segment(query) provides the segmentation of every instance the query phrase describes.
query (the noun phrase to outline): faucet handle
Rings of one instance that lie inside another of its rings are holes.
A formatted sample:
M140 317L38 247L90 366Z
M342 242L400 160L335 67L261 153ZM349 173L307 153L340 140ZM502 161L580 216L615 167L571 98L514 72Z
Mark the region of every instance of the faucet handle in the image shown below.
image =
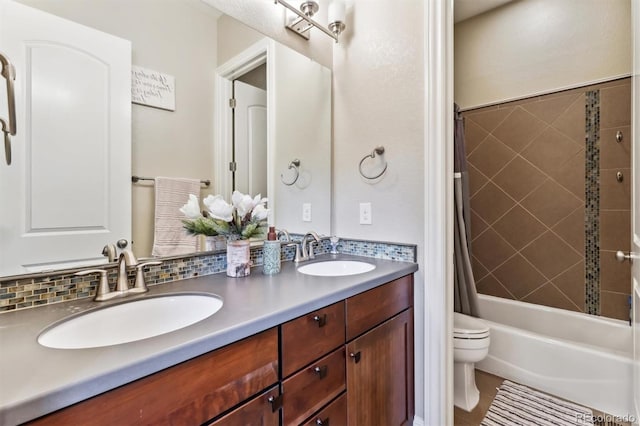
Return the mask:
M77 272L73 275L82 276L95 273L100 274L100 281L95 293L94 300L99 301L108 300L104 297L110 292L107 276L107 269L90 269Z
M311 240L308 244L308 259L315 259L314 249L314 245L316 242L315 240Z
M296 248L296 251L294 261L296 263L300 262L305 259L302 258L300 249L300 245L304 244L302 241L299 245L297 242L292 242L287 244L286 243L285 247L289 247L292 246Z
M140 293L147 292L148 288L146 285L144 275L144 268L148 266L159 265L163 263L160 261L152 261L136 265L136 275L135 284L133 288L129 289L129 292L134 293Z

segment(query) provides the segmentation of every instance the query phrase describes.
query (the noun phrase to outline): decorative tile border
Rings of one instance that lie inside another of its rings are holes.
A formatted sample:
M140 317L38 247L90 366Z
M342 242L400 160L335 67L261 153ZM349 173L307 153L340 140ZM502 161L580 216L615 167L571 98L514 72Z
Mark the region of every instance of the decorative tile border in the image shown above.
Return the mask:
M32 308L43 305L90 297L94 294L99 280L98 275L75 276L71 270L60 274L45 276L37 275L27 278L8 279L0 282L0 313L22 309ZM150 286L190 278L224 272L226 268L226 252L218 252L184 257L165 259L161 265L151 266L145 273L145 282ZM416 245L345 239L339 242L339 251L342 253L383 259L416 262L417 256ZM262 247L256 247L251 250L251 259L254 266L263 265L263 256ZM293 261L295 254L295 247L286 247L282 244L282 261ZM330 252L331 245L329 240L325 239L316 247L315 254L325 254ZM115 266L109 266L108 279L111 286L115 286L117 275ZM130 285L134 284L135 275L133 271L129 276ZM291 235L293 241L300 241L303 235Z
M600 175L599 171L600 161L600 90L586 91L585 113L586 111L585 125L586 135L585 140L586 144L585 149L585 309L587 313L600 316L600 261L599 257L600 245L600 225L599 221L600 211Z

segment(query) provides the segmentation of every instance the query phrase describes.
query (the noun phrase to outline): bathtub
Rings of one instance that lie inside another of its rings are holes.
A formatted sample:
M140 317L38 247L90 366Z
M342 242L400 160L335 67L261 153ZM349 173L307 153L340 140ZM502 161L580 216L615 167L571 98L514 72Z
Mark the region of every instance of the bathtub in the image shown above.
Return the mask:
M479 315L491 325L489 355L475 366L480 370L503 377L616 416L630 416L634 413L632 393L632 331L627 322L619 321L532 304L479 294Z

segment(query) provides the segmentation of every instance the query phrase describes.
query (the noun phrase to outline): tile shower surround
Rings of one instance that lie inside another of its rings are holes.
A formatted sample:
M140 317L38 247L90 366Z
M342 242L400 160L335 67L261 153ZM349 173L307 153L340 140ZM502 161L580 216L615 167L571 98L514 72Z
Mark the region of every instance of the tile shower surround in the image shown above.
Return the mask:
M0 313L82 298L91 297L95 292L99 279L97 275L81 276L61 273L36 278L0 280ZM146 283L150 286L168 282L223 272L226 270L226 252L199 254L164 260L162 265L149 267L145 274ZM340 253L400 261L417 262L416 245L344 239L340 241ZM251 249L251 259L254 266L263 265L262 246ZM282 246L282 261L292 261L295 254L295 248ZM330 252L330 241L325 240L315 249L316 254L324 254ZM112 266L108 274L109 283L113 289L117 275L116 268ZM134 274L132 271L129 275L129 284L133 286ZM292 239L300 240L302 235L292 235ZM252 273L262 273L258 269Z
M630 78L604 83L464 112L471 199L471 221L473 268L479 292L528 302L628 320L628 297L630 293L630 267L615 261L614 250L630 248L630 187L631 173L630 150L631 93ZM624 134L623 142L617 143L615 137L617 130ZM615 180L618 170L625 176L622 182Z

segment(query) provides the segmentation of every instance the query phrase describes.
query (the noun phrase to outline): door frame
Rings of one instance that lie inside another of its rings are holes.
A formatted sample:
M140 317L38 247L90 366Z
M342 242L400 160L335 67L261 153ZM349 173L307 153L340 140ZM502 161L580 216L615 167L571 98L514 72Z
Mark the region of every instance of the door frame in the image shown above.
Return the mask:
M274 163L273 144L275 127L273 78L273 61L268 60L273 54L272 42L265 38L255 43L217 68L215 78L215 114L214 125L215 129L213 157L214 171L214 193L222 195L226 200L230 200L231 192L231 179L229 171L229 164L232 159L232 150L230 142L233 132L232 115L229 101L232 97L233 89L233 80L263 64L267 63L267 189L269 201L270 217L272 219L275 202L275 184L273 176Z
M425 184L424 209L424 251L421 262L429 272L424 279L424 291L422 303L424 307L424 367L422 381L424 396L424 425L453 424L453 340L452 336L453 316L453 128L453 0L438 0L424 2L424 70L425 92L424 108L425 112L424 133L424 180ZM421 422L416 417L415 426Z

